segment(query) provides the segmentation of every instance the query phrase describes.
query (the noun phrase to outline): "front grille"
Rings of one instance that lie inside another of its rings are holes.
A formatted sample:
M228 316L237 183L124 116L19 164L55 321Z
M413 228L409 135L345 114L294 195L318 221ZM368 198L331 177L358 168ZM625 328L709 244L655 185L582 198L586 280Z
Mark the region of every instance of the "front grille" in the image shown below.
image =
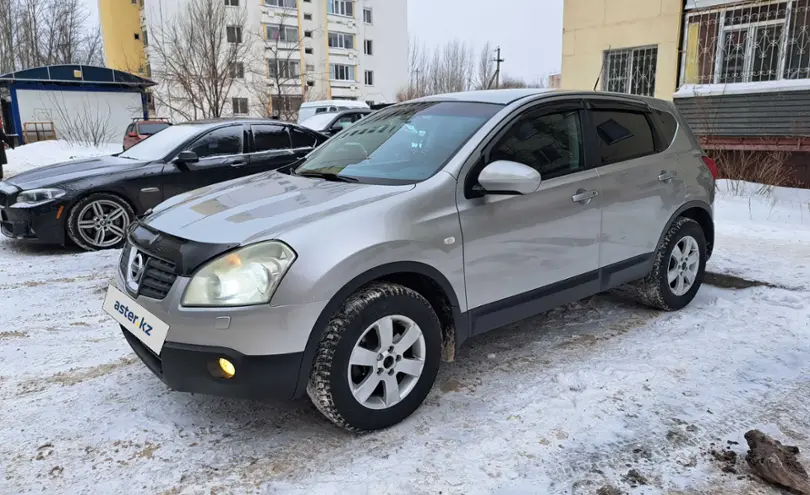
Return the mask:
M145 269L140 281L137 294L143 295L150 298L161 300L165 298L175 282L177 277L174 264L154 257L142 251L139 251L145 259ZM122 252L119 262L119 268L124 279L126 282L128 274L130 253L132 249L138 249L127 243Z
M147 297L158 299L164 299L173 285L177 277L175 273L175 264L152 257L148 257L146 263L146 268L139 287L139 293Z

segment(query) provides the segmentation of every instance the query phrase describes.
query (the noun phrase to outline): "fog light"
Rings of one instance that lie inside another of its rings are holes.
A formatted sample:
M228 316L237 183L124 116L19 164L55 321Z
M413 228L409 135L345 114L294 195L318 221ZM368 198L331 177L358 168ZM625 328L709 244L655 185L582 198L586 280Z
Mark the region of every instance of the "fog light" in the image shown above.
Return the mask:
M232 378L235 374L235 366L228 360L224 358L219 358L218 363L221 371L224 378Z

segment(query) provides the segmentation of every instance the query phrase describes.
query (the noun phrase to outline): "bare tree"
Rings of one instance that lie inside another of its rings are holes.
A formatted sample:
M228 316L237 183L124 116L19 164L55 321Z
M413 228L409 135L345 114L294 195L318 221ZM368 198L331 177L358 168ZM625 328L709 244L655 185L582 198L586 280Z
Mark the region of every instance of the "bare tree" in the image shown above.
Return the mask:
M99 103L100 100L91 99L85 95L83 105L67 105L64 98L64 94L59 94L58 98L49 94L49 104L47 110L49 120L55 124L58 137L73 144L91 147L98 147L116 140L120 137L116 133L112 125L113 111L109 103Z
M475 87L480 90L489 89L492 85L495 74L493 51L491 43L486 42L480 53L477 68Z
M465 42L454 40L434 50L427 49L423 44L413 41L409 44L409 54L410 76L408 85L400 90L397 95L399 102L427 95L452 92L465 91L473 88L475 78L475 58L473 49Z
M244 77L246 65L253 62L255 39L248 31L245 8L229 9L222 0L190 0L177 15L151 24L159 27L150 33L150 63L153 76L161 82L154 94L157 103L184 119L216 118L226 115L226 108L233 95L232 90Z
M265 89L267 104L263 105L269 112L271 116L290 121L296 119L300 107L306 96L306 87L303 76L308 71L305 62L298 56L304 41L304 36L298 25L297 18L287 11L276 14L277 21L264 26L266 43L266 49L268 56L266 71L270 81L268 89L266 82L260 79L260 84L265 84Z
M102 65L102 47L100 29L89 24L90 15L83 0L0 0L0 24L3 28L0 32L0 68L3 72L12 71L38 66L68 63Z

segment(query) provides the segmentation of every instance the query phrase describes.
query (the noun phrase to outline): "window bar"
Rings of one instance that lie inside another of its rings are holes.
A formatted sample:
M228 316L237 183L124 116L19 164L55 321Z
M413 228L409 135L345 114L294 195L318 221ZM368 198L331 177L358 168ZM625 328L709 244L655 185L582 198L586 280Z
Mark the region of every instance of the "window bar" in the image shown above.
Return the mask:
M724 28L725 24L725 18L724 11L721 11L719 15L717 30L717 44L715 56L714 73L712 82L716 84L719 82L720 76L722 69L723 57L723 53L725 42Z

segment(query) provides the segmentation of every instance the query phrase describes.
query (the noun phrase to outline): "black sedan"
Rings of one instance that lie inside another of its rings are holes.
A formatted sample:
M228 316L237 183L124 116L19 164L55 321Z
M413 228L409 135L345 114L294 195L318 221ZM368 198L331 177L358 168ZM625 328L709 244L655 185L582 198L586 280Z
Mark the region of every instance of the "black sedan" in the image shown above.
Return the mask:
M358 121L373 112L373 110L360 108L347 110L335 113L323 113L317 114L302 122L301 125L305 127L330 137L334 135Z
M0 229L4 235L18 240L65 245L68 240L88 251L120 247L125 241L127 227L135 217L174 195L212 184L285 166L303 157L326 140L325 136L297 125L274 121L245 119L190 122L171 126L119 154L73 161L38 168L14 176L0 184Z

